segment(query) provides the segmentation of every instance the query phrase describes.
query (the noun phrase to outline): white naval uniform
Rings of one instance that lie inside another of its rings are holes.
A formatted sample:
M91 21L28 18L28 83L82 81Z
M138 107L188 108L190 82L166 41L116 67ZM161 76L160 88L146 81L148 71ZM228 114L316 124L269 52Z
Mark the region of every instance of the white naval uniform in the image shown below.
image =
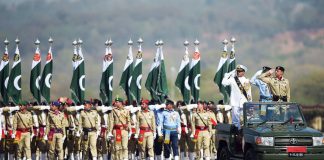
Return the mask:
M239 128L240 130L240 115L243 115L243 104L248 101L252 101L252 97L250 83L249 79L248 79L244 77L238 77L239 80L244 87L247 94L248 99L246 98L239 88L234 78L236 75L236 70L231 71L233 72L225 73L224 77L222 81L222 85L226 86L230 86L231 90L230 100L230 104L232 107L232 118L233 124Z

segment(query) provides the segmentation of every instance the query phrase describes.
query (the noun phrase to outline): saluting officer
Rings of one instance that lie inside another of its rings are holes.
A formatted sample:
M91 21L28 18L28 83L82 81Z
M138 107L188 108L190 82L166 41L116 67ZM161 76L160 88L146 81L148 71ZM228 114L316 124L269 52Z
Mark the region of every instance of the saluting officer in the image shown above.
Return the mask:
M137 120L136 129L136 133L135 138L138 138L139 149L140 153L140 157L144 160L146 152L148 153L149 160L153 160L154 158L153 142L154 142L156 126L155 121L154 113L148 109L149 100L142 100L141 103L141 111L137 112L136 118Z
M109 127L110 132L109 130L108 136L109 134L110 136L113 131L114 141L114 151L115 151L114 155L114 159L121 160L129 159L128 158L128 140L131 132L130 130L131 124L130 115L129 111L124 108L123 103L123 99L118 97L117 97L114 104L115 108L114 108L109 116L109 120L111 124L114 127Z
M27 160L31 160L31 136L33 124L33 120L32 115L28 110L27 112L27 104L29 104L25 101L23 101L18 105L20 106L20 110L14 115L13 120L13 130L12 139L13 137L17 143L18 141L17 159L21 159L22 155L22 154L26 155Z
M206 160L209 160L210 158L210 151L209 147L210 145L211 135L210 131L211 131L210 117L209 113L204 110L203 102L201 101L199 101L197 105L197 112L193 114L192 119L192 128L193 134L190 136L196 140L195 151L196 149L196 159L202 159L204 156ZM201 154L201 149L203 150L203 154Z
M84 104L84 109L85 110L81 111L80 116L79 130L82 131L83 131L82 137L83 143L82 141L83 147L83 152L82 154L85 160L89 159L89 150L88 152L89 148L92 156L92 160L97 160L97 139L100 132L99 123L99 118L98 114L96 110L92 110L92 103L89 101L85 101Z
M48 114L46 124L47 124L46 133L45 139L48 139L49 145L49 159L54 159L56 158L55 153L57 153L58 157L59 160L63 160L64 158L63 143L66 137L66 133L65 128L67 124L67 122L65 118L63 113L58 109L61 104L57 101L51 102L50 111Z
M264 82L268 84L273 95L273 101L279 101L290 102L290 88L289 81L288 79L283 77L283 75L285 71L284 67L280 66L278 66L274 69L272 69L260 75L259 78L260 79ZM271 76L275 71L275 77L271 77Z

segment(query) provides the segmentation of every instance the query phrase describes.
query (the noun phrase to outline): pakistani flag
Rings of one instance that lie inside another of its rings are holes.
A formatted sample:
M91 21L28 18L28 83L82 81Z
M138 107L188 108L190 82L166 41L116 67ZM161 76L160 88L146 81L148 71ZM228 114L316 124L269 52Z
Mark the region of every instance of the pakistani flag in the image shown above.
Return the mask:
M52 76L53 68L53 60L52 49L50 45L49 50L46 59L46 64L45 64L41 78L41 83L40 81L41 87L41 93L42 95L49 104L50 100L50 92Z
M132 74L132 79L130 89L131 93L135 100L137 100L136 101L138 105L141 99L141 88L142 70L142 50L141 45L140 43L138 52L136 56L136 59L134 67Z
M200 75L201 77L200 70L200 55L197 44L195 47L195 52L194 52L192 60L190 65L189 78L191 89L191 94L193 98L195 104L196 103L199 101L200 82Z
M13 102L16 104L17 104L20 102L21 98L21 62L19 49L17 44L15 53L14 57L14 61L12 67L9 78L8 89L8 96L12 97Z
M72 59L73 71L73 75L72 80L70 85L71 95L72 98L75 103L81 103L84 101L85 91L85 74L84 63L84 59L81 46L82 42L80 39L78 43L79 47L79 50L77 50L77 46L75 46L74 50L74 54Z
M180 68L177 76L175 84L180 90L183 97L183 101L187 104L189 104L190 100L190 93L189 76L189 59L188 54L189 56L188 49L186 46L185 54L181 62Z
M155 85L156 87L156 82L154 82L156 79L157 73L156 75L157 68L156 68L159 55L159 51L160 49L158 46L157 49L154 60L151 66L145 83L145 87L150 93L151 97L153 100L157 100L157 97L154 91ZM155 43L158 44L158 43L159 42Z
M2 59L0 65L0 89L3 100L3 103L6 105L8 105L9 101L8 93L7 91L9 76L9 62L8 49L6 44L4 55L3 53Z
M39 48L40 47L36 44L37 46L33 59L30 76L30 90L33 96L37 101L39 103L41 103L41 97L40 86L40 82L39 84L41 77L41 56ZM39 45L39 41L37 40L38 43Z
M228 61L228 72L230 72L236 69L236 64L235 55L234 44L232 44L232 47ZM229 96L231 93L231 89L229 85L228 87L227 85L226 90ZM229 103L228 101L227 105Z
M100 96L102 100L103 103L109 105L109 106L112 105L112 100L113 82L113 58L111 48L110 46L106 48L106 52L103 61L103 65L102 76L100 84Z
M153 77L156 77L156 80L153 81L156 82L156 85L153 84L153 87L155 87L154 91L156 96L157 96L158 100L160 103L164 103L165 101L165 99L168 94L168 90L166 74L164 61L164 57L163 52L162 45L160 45L159 56L156 65L156 69L155 74L153 71ZM160 44L163 44L162 40L161 42L160 40Z
M129 104L132 104L133 99L131 94L130 91L130 85L132 80L133 62L132 43L130 39L129 44L129 53L128 53L126 61L124 67L123 71L119 85L121 87L122 87L125 93Z
M217 84L219 88L219 91L223 94L224 100L224 104L228 104L229 99L229 96L226 89L222 84L222 80L226 72L227 74L228 70L228 64L227 59L228 61L227 50L227 46L225 45L219 62L216 74L214 78L215 85L216 84Z

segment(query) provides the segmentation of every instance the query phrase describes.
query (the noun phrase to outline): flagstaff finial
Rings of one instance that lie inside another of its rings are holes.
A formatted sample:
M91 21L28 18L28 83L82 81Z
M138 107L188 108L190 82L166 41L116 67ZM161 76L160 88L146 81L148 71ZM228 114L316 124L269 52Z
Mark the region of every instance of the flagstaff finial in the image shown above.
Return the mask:
M77 45L78 43L78 45L82 45L83 43L83 41L79 38Z
M137 42L139 45L143 44L143 39L140 37Z
M185 44L183 45L187 47L189 44L189 43L186 39L183 44Z
M236 41L235 37L232 37L230 41L231 41L231 42L233 45Z
M54 41L51 36L48 40L48 41L51 45Z
M8 42L7 37L4 42L4 43L7 47L9 44L9 40Z
M40 42L38 38L37 38L35 42L33 43L37 46L41 45L40 44Z
M20 39L19 41L18 36L15 41L16 44L18 45L20 43Z
M224 39L222 43L225 45L229 44L228 43L228 40L226 39Z
M164 43L161 39L159 42L160 47L161 46L165 45L164 44Z
M133 45L133 41L131 39L128 41L128 45Z
M107 38L107 42L106 40L105 45L109 47L112 46L113 42L110 37L109 41Z
M159 41L158 39L155 43L155 44L157 47L161 44L159 44Z
M76 46L78 44L77 40L74 40L72 44L74 45L72 46Z
M194 41L194 45L198 46L200 43L197 39Z

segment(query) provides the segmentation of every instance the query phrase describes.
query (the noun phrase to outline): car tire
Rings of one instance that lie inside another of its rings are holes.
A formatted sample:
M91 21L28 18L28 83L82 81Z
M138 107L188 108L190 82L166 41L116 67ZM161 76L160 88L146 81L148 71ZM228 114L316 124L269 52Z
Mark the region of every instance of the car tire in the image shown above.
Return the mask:
M256 157L256 153L253 148L249 148L251 149L248 149L244 156L244 160L258 160L257 155Z
M220 150L220 151L217 157L217 160L230 160L230 154L228 149L227 146L223 146Z

